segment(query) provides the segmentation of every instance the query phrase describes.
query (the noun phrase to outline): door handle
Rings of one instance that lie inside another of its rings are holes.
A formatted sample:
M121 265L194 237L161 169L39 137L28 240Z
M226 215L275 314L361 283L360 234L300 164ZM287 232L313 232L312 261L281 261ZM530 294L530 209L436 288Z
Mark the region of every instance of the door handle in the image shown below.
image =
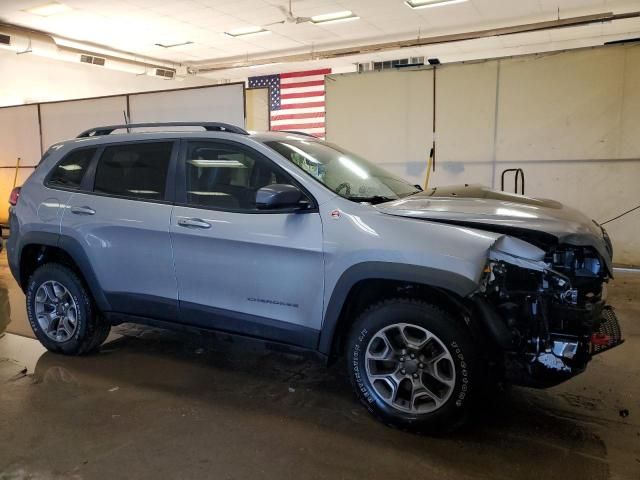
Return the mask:
M200 219L196 218L179 218L178 221L178 225L189 228L196 228L207 229L211 227L211 224Z
M78 206L74 206L72 207L71 208L71 212L75 214L84 215L93 215L97 212L95 210L87 206L77 207Z

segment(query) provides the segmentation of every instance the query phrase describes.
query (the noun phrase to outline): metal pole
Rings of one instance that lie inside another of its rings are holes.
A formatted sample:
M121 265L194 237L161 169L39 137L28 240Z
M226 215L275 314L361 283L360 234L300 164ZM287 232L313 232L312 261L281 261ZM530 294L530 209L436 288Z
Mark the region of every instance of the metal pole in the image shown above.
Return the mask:
M15 171L14 179L12 188L14 188L16 187L18 172L19 171L21 158L19 157L18 156L17 161Z

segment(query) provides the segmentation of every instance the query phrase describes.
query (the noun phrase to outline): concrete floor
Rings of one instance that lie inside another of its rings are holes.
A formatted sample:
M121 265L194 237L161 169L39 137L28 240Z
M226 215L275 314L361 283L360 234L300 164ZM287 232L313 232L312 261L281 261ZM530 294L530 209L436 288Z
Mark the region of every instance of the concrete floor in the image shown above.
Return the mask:
M195 336L127 325L118 327L98 354L79 359L47 353L33 338L26 320L23 296L12 279L2 253L0 271L0 479L27 478L206 478L227 479L254 478L471 479L640 479L640 323L640 273L620 273L610 288L611 301L616 307L628 342L594 359L588 372L565 384L546 391L516 388L498 394L474 423L463 432L444 438L422 437L398 432L376 423L353 398L342 364L328 369L308 359L269 350L262 343L219 336Z

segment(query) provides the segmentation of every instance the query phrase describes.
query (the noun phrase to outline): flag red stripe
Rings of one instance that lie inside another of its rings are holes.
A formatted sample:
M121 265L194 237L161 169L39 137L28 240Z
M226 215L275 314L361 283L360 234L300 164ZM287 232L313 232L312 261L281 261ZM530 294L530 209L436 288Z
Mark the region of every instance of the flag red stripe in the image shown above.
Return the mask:
M280 78L287 78L302 77L316 75L325 75L331 73L331 68L327 69L321 69L308 71L298 72L293 72L280 74Z
M270 120L282 120L299 119L316 118L325 116L325 112L313 112L309 113L288 114L278 115L272 115Z
M306 97L317 97L324 96L324 91L313 91L311 92L296 93L286 94L282 94L280 99L308 98Z
M324 107L326 102L322 101L317 102L298 103L292 104L282 104L280 108L280 110L292 109L303 108L320 107ZM273 111L272 114L274 113Z
M323 121L319 123L297 124L294 123L285 125L272 126L272 130L278 131L279 130L298 130L316 128L324 128L325 125Z
M289 88L298 88L302 87L319 86L323 86L324 84L324 80L318 80L314 81L310 81L291 83L285 84L281 84L281 89L283 90Z

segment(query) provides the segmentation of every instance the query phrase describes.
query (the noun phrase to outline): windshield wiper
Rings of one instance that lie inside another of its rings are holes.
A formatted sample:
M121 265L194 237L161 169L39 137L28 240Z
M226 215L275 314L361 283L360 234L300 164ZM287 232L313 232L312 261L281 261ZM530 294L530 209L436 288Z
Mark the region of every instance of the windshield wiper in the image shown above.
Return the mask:
M415 190L415 191L402 196L402 197L399 198L404 198L418 194L423 192L423 190Z
M397 200L397 198L393 198L377 195L372 196L363 197L356 196L352 196L346 197L350 200L356 202L364 202L373 204L377 204Z

